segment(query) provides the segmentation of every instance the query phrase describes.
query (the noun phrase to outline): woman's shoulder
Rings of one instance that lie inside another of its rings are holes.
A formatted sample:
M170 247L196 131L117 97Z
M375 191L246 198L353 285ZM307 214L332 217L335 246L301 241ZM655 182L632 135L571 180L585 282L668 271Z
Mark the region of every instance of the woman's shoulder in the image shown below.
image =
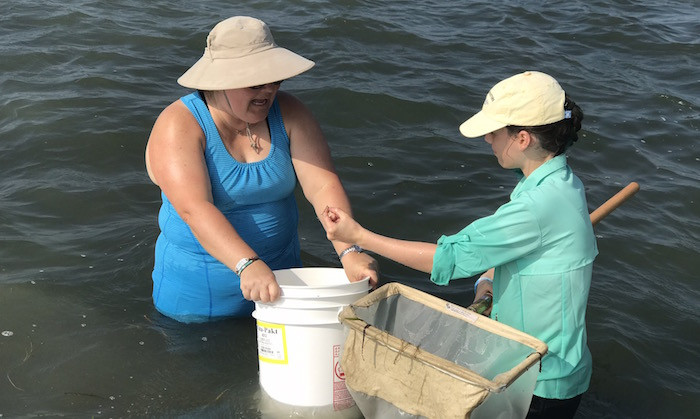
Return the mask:
M187 115L191 118L183 118L186 119L190 119L194 120L190 110L180 98L170 104L166 107L161 112L158 119L174 120L171 122L177 122L177 120Z
M277 95L277 100L281 112L285 118L285 121L290 118L307 117L311 115L311 112L307 106L297 97L290 93L283 91L279 91Z
M181 100L177 100L166 107L159 115L154 125L149 142L163 142L171 144L173 142L203 141L204 137L202 129L192 113L188 108Z
M297 97L287 92L278 91L277 99L283 120L289 134L296 132L306 132L311 128L315 128L318 124L311 110Z
M194 117L184 104L179 100L167 106L160 114L156 120L147 142L145 156L148 174L155 184L159 184L156 178L156 172L162 170L162 163L173 159L175 154L197 152L201 150L205 141L203 133Z
M170 129L182 132L182 131L186 132L192 129L199 130L199 124L190 110L180 99L177 100L169 105L161 112L156 121L156 127L170 130Z

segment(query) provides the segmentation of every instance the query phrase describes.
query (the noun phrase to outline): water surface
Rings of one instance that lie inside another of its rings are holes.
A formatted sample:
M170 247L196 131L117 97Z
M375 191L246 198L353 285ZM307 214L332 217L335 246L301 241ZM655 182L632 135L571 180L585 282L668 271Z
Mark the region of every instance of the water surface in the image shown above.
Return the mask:
M402 238L434 241L489 213L506 201L516 179L499 167L484 141L461 138L457 126L480 108L485 92L500 79L531 68L553 74L587 114L580 140L569 153L569 163L586 184L591 211L632 180L639 182L643 190L596 227L599 247L588 310L589 343L594 359L593 379L578 411L581 418L693 417L700 408L697 260L700 231L700 154L698 150L700 91L700 10L694 1L590 1L535 5L526 1L484 2L433 1L414 2L222 1L44 1L9 0L0 19L0 256L0 331L12 332L0 338L0 417L125 417L261 417L255 333L251 318L200 325L182 325L160 316L152 307L150 292L159 192L144 172L143 150L153 122L162 108L188 92L175 81L201 54L206 34L217 21L236 14L258 16L271 26L277 42L317 62L315 69L284 83L283 88L299 96L317 116L331 146L338 171L351 198L356 217L370 229ZM472 301L471 280L437 288L424 275L380 258L383 281L399 281L462 305ZM339 266L310 207L299 192L303 259L309 266Z

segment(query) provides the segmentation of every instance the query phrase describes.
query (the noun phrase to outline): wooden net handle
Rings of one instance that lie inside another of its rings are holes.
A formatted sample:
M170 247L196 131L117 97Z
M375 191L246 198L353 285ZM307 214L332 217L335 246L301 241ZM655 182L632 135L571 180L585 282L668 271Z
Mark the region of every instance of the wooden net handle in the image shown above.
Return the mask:
M614 210L631 197L640 189L639 184L635 182L632 182L605 202L590 214L590 218L593 225L595 225Z

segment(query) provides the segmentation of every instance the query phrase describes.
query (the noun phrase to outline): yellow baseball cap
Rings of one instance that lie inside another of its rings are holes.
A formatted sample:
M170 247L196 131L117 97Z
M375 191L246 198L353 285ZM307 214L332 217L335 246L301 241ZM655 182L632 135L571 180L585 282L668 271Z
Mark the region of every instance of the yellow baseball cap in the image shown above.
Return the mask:
M510 125L529 127L550 124L565 119L565 113L564 105L565 99L565 92L554 78L544 73L535 71L526 71L503 80L493 86L486 96L482 110L460 125L460 132L466 137L471 138L480 137L497 130Z

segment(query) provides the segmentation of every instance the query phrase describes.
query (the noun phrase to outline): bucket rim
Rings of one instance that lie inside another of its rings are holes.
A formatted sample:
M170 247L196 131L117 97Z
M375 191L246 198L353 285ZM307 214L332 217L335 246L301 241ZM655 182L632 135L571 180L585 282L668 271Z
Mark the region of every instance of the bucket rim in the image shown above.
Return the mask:
M282 290L286 288L292 290L300 290L305 289L309 290L338 288L341 285L351 285L358 288L360 284L367 283L369 289L369 277L356 281L350 281L346 276L345 279L349 282L341 284L316 285L312 286L308 285L279 285ZM307 272L311 270L318 271L327 270L336 272L343 271L343 268L312 267L306 268L293 268L277 270L274 270L273 273L292 272L290 273L303 272Z
M311 309L318 308L328 308L348 305L368 294L369 289L349 293L315 296L286 296L282 294L279 299L271 303L255 302L256 306L260 305L264 307L275 308L275 307L286 308L286 307L307 308ZM353 296L352 301L336 301L346 299Z

